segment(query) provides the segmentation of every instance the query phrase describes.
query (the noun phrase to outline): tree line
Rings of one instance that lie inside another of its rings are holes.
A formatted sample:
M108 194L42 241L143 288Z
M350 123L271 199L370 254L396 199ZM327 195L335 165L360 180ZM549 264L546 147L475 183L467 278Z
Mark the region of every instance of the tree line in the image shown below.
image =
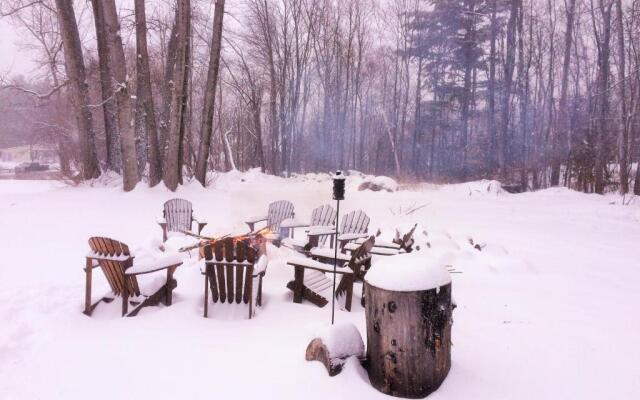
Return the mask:
M492 177L521 191L554 186L564 186L587 192L640 192L640 48L640 1L636 0L353 0L246 0L230 2L219 0L130 1L10 0L0 5L0 14L28 36L29 47L38 54L37 74L30 80L2 77L1 99L11 95L11 108L29 107L39 110L37 120L25 118L24 134L47 139L60 150L61 169L82 179L94 179L106 170L122 174L124 190L132 190L142 178L151 186L163 182L171 190L193 176L206 186L208 172L258 167L268 173L286 175L296 172L354 169L411 180L456 181Z

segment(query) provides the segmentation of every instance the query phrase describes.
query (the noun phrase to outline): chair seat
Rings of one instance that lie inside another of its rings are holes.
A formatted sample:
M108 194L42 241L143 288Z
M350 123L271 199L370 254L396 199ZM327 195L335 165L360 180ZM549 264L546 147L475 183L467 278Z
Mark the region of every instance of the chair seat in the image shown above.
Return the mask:
M298 250L302 249L308 242L306 239L298 238L286 238L282 240L282 244L286 247L292 248Z
M199 243L200 239L193 237L177 232L169 232L167 240L164 242L163 246L166 253L177 253L181 248L193 246Z

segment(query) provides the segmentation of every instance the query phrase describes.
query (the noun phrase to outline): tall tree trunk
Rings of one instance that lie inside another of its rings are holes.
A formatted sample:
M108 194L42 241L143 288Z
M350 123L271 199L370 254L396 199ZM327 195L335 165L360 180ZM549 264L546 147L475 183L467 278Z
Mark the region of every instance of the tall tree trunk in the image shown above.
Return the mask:
M119 131L117 121L117 109L112 86L112 74L108 59L108 50L106 29L102 12L102 8L97 0L92 0L96 33L98 54L103 114L106 142L107 164L107 169L120 173L122 166Z
M495 103L496 61L496 44L498 33L497 6L497 0L492 0L491 5L491 17L490 40L489 67L488 90L488 111L487 115L488 119L487 123L488 127L489 145L487 153L487 163L490 170L494 170L496 165L498 148L496 140L496 112Z
M145 0L135 0L136 39L137 59L137 80L139 99L142 109L137 111L144 113L145 128L148 146L149 184L152 187L158 184L162 178L162 173L160 151L153 99L152 93L148 49L147 48L147 28L146 23Z
M507 170L509 147L508 139L509 133L510 103L512 82L515 63L516 37L516 20L519 8L521 5L521 0L512 0L509 18L507 26L506 51L506 56L504 70L504 80L502 97L501 124L500 129L501 129L499 141L499 151L498 155L501 174L503 178L507 178Z
M115 96L118 114L118 125L120 134L123 174L123 186L125 191L133 190L139 180L134 127L134 117L129 84L119 22L115 4L115 0L100 0L101 14L104 18L104 22L107 34L107 42L110 67L113 76L113 89Z
M67 0L55 0L57 15L61 33L67 77L71 84L71 93L79 136L82 165L82 177L86 180L98 177L100 173L96 152L95 137L92 115L89 107L89 98L87 81L80 38L72 2Z
M206 183L206 174L209 154L210 152L216 89L219 72L224 8L224 0L216 0L215 5L212 40L210 55L208 74L205 88L203 110L200 131L200 142L196 167L196 177L204 187Z
M171 93L171 102L169 120L169 127L167 141L167 150L164 163L163 179L165 184L170 190L175 191L178 185L181 173L179 157L180 153L183 110L185 94L184 91L187 74L186 64L187 58L189 35L189 22L191 10L190 5L190 0L177 0L176 20L175 25L176 29L176 41L175 66L173 69L173 77L170 89Z
M618 146L618 156L620 172L620 193L625 194L629 192L628 155L628 143L629 139L628 135L626 91L625 70L624 24L622 4L622 0L616 0L616 17L618 36L618 80L620 112Z
M161 86L162 90L161 97L162 98L160 114L160 121L158 133L159 135L159 154L163 164L167 149L167 141L169 136L171 104L172 100L174 71L176 62L177 40L177 27L176 22L178 21L177 8L176 6L174 21L170 34L167 49L164 71L164 81Z
M602 19L602 27L601 38L598 47L598 100L599 105L598 114L599 121L597 135L595 178L595 192L602 195L606 184L605 179L605 170L607 166L608 156L608 140L607 136L608 130L609 102L609 92L608 94L610 71L610 47L611 25L611 14L613 3L604 4L606 0L599 0L599 6Z
M416 76L414 119L413 155L412 169L415 177L419 177L420 173L419 160L422 155L421 149L422 141L420 136L421 130L421 122L422 82L422 78L423 58L418 58L418 68Z
M559 186L560 168L562 161L567 159L567 141L569 126L568 107L567 103L569 79L569 74L571 55L575 9L576 0L568 0L566 12L566 27L564 41L564 54L562 74L561 89L559 104L558 127L556 130L554 138L555 142L554 146L556 150L552 155L551 186Z

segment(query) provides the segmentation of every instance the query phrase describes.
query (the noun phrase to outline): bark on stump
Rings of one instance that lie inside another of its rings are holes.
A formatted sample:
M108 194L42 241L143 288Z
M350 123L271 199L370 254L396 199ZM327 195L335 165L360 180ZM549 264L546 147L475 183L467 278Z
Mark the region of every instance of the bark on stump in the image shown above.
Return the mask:
M381 392L394 396L409 398L423 398L437 389L448 374L451 364L451 332L452 318L451 283L432 289L417 291L392 291L378 288L365 281L367 334L367 367L370 380L373 386Z

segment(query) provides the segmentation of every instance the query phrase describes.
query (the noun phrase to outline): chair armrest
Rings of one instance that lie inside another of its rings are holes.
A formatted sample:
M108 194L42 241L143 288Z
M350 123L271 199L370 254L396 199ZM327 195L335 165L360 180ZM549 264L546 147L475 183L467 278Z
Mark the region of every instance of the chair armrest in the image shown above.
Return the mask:
M157 218L156 221L159 225L166 224L166 219L162 217L161 218Z
M326 272L333 273L334 269L333 265L321 263L321 262L310 259L310 258L295 257L287 260L287 264L296 267L303 267L301 268L316 270L322 272ZM353 275L353 270L346 266L342 263L337 263L340 264L336 266L336 273L339 274L349 275Z
M254 223L254 224L258 222L265 221L267 220L268 216L253 216L255 217L251 217L246 220L245 223L249 224L250 223Z
M205 224L205 225L209 222L204 219L200 218L198 218L194 213L192 216L192 220L199 224Z
M258 260L255 264L253 274L254 277L260 275L260 274L264 275L266 271L268 262L266 255L261 255Z
M99 266L99 262L94 258L86 256L87 260L91 262L91 265L88 269L86 265L83 269L85 271L91 270Z
M309 222L296 220L295 218L288 218L284 220L280 223L280 228L292 228L307 227L311 226Z
M125 271L125 275L132 276L150 273L174 267L177 267L183 264L180 258L176 256L168 256L158 260L147 263L141 263L137 265L134 265Z
M309 236L315 236L334 235L336 234L335 229L335 227L331 226L310 226L307 232L308 237Z
M197 224L197 234L200 235L202 230L208 223L207 221L203 220L199 220L195 217L197 216L192 216L192 221L195 221Z
M254 232L255 230L255 224L259 222L266 221L267 221L267 216L260 216L256 217L252 217L245 221L245 222L248 226L250 230L250 232Z
M354 233L348 233L344 234L340 234L337 239L339 240L337 241L350 241L362 238L365 238L370 236L370 234L366 233L360 233L362 234Z

